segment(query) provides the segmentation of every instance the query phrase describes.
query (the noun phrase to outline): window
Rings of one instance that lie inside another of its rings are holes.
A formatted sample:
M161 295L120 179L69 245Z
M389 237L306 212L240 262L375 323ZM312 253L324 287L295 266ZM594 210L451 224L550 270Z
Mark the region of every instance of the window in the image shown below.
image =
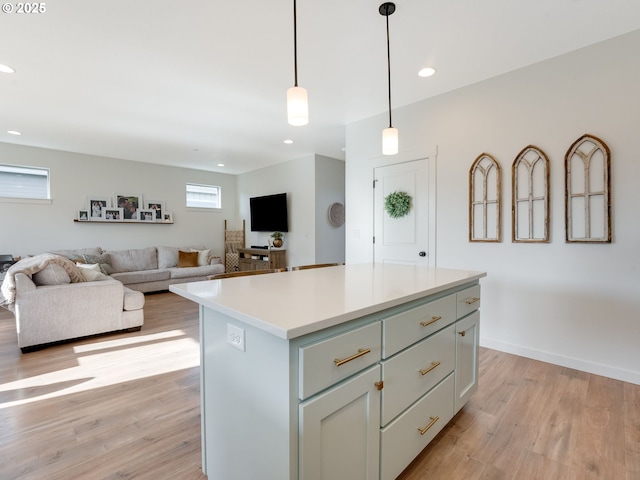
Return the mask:
M519 153L512 165L512 241L516 243L521 242L549 242L549 199L550 195L549 184L549 160L545 153L540 149L530 144Z
M500 164L490 155L483 152L474 162L469 173L469 242L501 242L501 173Z
M186 207L192 207L210 209L221 209L221 191L220 187L216 186L197 184L192 184L188 183L186 186Z
M0 197L31 199L50 199L49 176L49 169L43 168L20 166L0 164Z

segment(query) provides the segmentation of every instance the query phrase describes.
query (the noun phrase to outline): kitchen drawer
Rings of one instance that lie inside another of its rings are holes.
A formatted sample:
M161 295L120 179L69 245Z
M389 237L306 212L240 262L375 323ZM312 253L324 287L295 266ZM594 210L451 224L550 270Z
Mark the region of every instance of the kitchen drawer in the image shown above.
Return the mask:
M453 416L454 376L452 372L444 381L426 395L410 409L381 431L381 480L393 480L399 475L449 421Z
M382 377L384 384L382 392L382 426L386 425L416 400L430 390L455 369L456 349L455 326L453 324L446 328L390 359L382 362Z
M457 319L459 319L474 311L478 310L480 307L480 285L475 285L459 292L456 294L457 314Z
M452 323L456 318L456 296L453 294L448 296L411 309L383 320L383 358L388 358L403 349L428 336L438 330Z
M381 326L379 321L374 323L330 338L304 347L299 348L299 398L304 399L352 375L363 369L380 361L381 355Z

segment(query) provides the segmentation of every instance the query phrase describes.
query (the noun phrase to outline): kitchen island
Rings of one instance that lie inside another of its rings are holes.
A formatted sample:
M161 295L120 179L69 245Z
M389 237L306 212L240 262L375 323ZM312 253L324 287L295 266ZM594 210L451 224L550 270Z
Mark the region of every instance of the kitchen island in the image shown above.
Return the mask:
M200 324L203 470L211 479L307 480L312 479L394 479L446 424L477 388L477 353L480 295L479 279L486 275L482 272L430 268L388 264L353 264L326 268L171 285L169 290L200 304Z

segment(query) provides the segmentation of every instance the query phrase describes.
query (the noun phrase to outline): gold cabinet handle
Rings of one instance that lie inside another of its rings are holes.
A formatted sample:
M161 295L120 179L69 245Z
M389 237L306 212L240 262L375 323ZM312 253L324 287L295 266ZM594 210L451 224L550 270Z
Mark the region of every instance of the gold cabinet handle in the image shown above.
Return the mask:
M421 322L420 323L421 326L425 327L434 323L443 318L440 316L432 316L431 320L427 321Z
M458 332L460 336L464 337L466 335L466 331L463 330L463 331Z
M465 300L465 303L469 305L470 305L479 301L480 301L480 298L478 297L475 297Z
M418 428L418 430L420 433L420 435L424 435L439 419L439 416L435 416L437 417L429 417L431 421L430 422L424 429Z
M370 348L364 349L360 348L357 353L349 357L342 359L334 359L334 361L335 365L339 367L340 366L358 358L371 352Z
M442 363L438 361L434 361L436 362L432 362L432 363L429 367L425 369L419 370L420 374L424 376L425 375L437 367Z

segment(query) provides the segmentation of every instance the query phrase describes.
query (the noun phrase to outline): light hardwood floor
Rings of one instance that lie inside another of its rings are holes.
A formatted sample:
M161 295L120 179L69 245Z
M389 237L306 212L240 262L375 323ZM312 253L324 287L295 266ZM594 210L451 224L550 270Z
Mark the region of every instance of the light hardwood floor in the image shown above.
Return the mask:
M141 332L96 337L21 355L16 345L13 315L0 308L0 479L74 480L79 479L205 479L200 469L199 371L197 305L170 293L146 296L145 324ZM521 480L576 480L581 479L640 480L640 387L487 349L481 349L480 389L457 416L401 475L400 480L516 479Z

